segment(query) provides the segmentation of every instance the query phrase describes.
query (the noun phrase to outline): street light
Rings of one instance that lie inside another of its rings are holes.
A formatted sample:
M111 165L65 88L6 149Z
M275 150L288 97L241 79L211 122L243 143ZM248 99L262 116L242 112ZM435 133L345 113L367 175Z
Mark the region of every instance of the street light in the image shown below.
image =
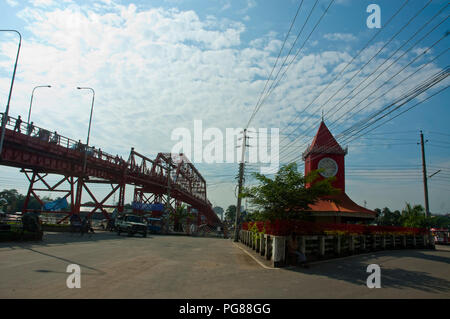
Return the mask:
M29 110L28 114L28 118L27 122L29 125L30 121L30 118L32 105L34 93L35 89L39 88L48 87L46 88L51 88L51 86L49 85L40 85L42 86L37 86L33 88L32 94L31 97Z
M90 131L91 127L92 118L93 112L94 103L95 95L95 90L89 87L77 87L77 89L81 90L86 89L91 90L93 94L92 101L89 124L88 131L86 146L85 153L83 168L83 175L84 175L86 170L87 152L87 148L89 144Z
M5 112L2 119L2 128L0 140L0 158L1 160L5 133L7 121L8 120L10 101L15 77L17 66L20 50L21 45L22 37L19 31L15 30L0 30L2 32L14 32L18 34L19 36L19 42L18 49L16 57L14 69L12 78L10 88L7 104Z

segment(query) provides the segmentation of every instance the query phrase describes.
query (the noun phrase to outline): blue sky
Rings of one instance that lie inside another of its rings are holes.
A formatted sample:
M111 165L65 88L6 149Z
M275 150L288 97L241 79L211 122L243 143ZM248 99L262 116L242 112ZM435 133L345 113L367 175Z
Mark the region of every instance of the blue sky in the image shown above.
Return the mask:
M62 1L40 0L26 1L0 0L0 29L19 29L24 37L10 113L14 116L27 114L31 90L36 85L51 84L52 88L37 91L33 105L33 119L38 126L48 127L74 139L84 139L88 123L90 96L73 89L78 85L95 87L96 104L91 142L105 151L127 157L132 145L141 153L153 155L160 151L169 151L174 143L169 137L177 126L192 129L194 120L203 120L204 125L221 129L245 127L274 63L300 1L177 1ZM278 86L262 106L252 122L253 127L280 128L280 134L306 135L292 142L285 138L280 146L281 158L287 161L297 160L317 130L322 110L333 134L337 135L360 119L388 104L426 78L447 66L449 61L449 38L444 38L420 58L421 53L441 38L449 28L447 7L391 59L406 53L365 90L358 94L333 116L333 111L347 93L354 89L444 6L447 1L410 0L387 26L387 22L405 1L382 1L336 0L309 39ZM428 141L426 148L429 174L441 169L430 181L430 200L432 213L450 213L450 130L448 126L450 92L445 91L382 126L370 134L348 144L350 153L346 156L347 192L355 201L370 208L389 206L398 210L407 202L423 204L420 164L419 130L423 130ZM209 198L215 204L226 206L235 202L233 176L236 172L236 164L197 164L209 183ZM0 32L0 105L6 105L17 41L14 35ZM338 79L304 113L300 113L379 30L368 28L366 7L373 2L381 7L381 32ZM15 187L25 191L25 178L15 169L0 167L0 189ZM315 0L305 0L281 56L282 60L314 5ZM299 49L330 1L319 0L293 52ZM352 106L385 81L389 82L366 101L368 106L355 115ZM333 98L327 100L373 56L373 60ZM378 51L423 7L423 11L376 56ZM405 107L447 86L448 78ZM417 60L393 79L388 78L417 57ZM411 46L441 21L437 28L408 51ZM396 88L376 100L377 95L397 84ZM300 114L302 119L291 122Z

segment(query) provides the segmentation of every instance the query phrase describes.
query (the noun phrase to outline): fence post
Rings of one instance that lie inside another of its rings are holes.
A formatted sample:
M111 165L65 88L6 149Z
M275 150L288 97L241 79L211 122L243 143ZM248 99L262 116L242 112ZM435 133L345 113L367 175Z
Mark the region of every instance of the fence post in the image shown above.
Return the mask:
M392 239L393 243L392 241L392 247L395 248L396 246L396 236L394 235L393 234Z
M273 266L275 267L279 267L285 264L285 255L286 237L284 236L273 236L273 240L272 245L273 246L272 250L272 254Z
M257 253L260 252L261 235L262 234L258 233L256 234L255 245L256 246L255 249Z
M318 237L319 245L319 254L322 258L325 254L325 238L324 236L320 236Z
M305 236L301 236L300 243L300 250L302 254L306 256L306 240Z
M407 246L406 235L403 235L402 242L403 240L403 247L406 248Z
M261 233L260 236L261 236L260 243L260 255L263 256L265 255L265 234Z
M386 249L386 237L383 233L382 240L382 248L385 249Z
M413 247L416 247L416 237L414 233L413 238Z
M377 246L376 242L377 238L377 236L375 235L372 236L373 240L373 250L376 250Z
M271 254L273 254L271 241L272 239L271 235L266 235L266 252L265 254L266 260L270 260L271 258Z
M336 240L335 253L338 255L342 254L341 253L341 236L339 235L336 236Z
M363 235L359 238L361 238L360 247L360 248L363 252L366 248L366 237L367 236Z
M354 253L355 249L355 242L354 237L355 236L351 235L349 237L349 251L350 253Z

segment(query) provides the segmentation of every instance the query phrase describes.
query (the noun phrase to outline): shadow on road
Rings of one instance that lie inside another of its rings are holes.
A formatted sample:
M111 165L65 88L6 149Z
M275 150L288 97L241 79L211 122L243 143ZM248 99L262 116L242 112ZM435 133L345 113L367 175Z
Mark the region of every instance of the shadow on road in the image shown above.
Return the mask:
M136 235L132 237L129 237L125 235L118 236L117 234L113 232L98 231L93 234L86 234L80 235L79 233L57 232L44 232L43 241L13 242L6 242L0 243L0 248L21 249L25 249L31 247L37 247L51 245L63 245L75 243L86 242L95 242L121 239L125 240L128 238L137 238L141 239L142 236ZM147 238L142 238L143 240L153 238L150 236L145 237Z
M404 268L394 268L390 266L383 267L383 262L389 262L394 259L401 265L403 263L410 265L414 265L418 262L430 261L442 263L442 269L449 269L450 259L450 251L446 252L439 251L447 256L436 256L432 251L408 250L404 251L378 252L379 253L352 257L344 259L331 260L323 263L313 264L309 268L287 267L286 270L308 274L340 280L358 285L365 285L367 279L370 274L366 272L367 266L372 263L377 264L381 267L381 286L384 288L407 289L415 289L427 292L440 293L446 293L450 292L450 281L443 278L437 278L424 271L418 271L408 270ZM406 258L410 259L407 262Z
M79 263L76 261L71 260L47 253L42 252L31 248L24 248L32 252L39 254L56 259L68 264L76 264L84 268L89 269L98 273L99 274L105 274L104 272L95 268ZM52 272L54 271L44 270L35 270L38 272L44 272L42 273L48 272Z

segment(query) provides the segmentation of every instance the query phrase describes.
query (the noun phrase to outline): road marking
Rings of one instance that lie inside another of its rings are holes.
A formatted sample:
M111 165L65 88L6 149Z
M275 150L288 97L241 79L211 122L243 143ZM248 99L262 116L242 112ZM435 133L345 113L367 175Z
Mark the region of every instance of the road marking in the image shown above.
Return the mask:
M279 268L269 267L265 265L257 259L251 254L243 248L233 242L233 245L237 247L243 251L259 264L261 266L266 269L281 269Z

